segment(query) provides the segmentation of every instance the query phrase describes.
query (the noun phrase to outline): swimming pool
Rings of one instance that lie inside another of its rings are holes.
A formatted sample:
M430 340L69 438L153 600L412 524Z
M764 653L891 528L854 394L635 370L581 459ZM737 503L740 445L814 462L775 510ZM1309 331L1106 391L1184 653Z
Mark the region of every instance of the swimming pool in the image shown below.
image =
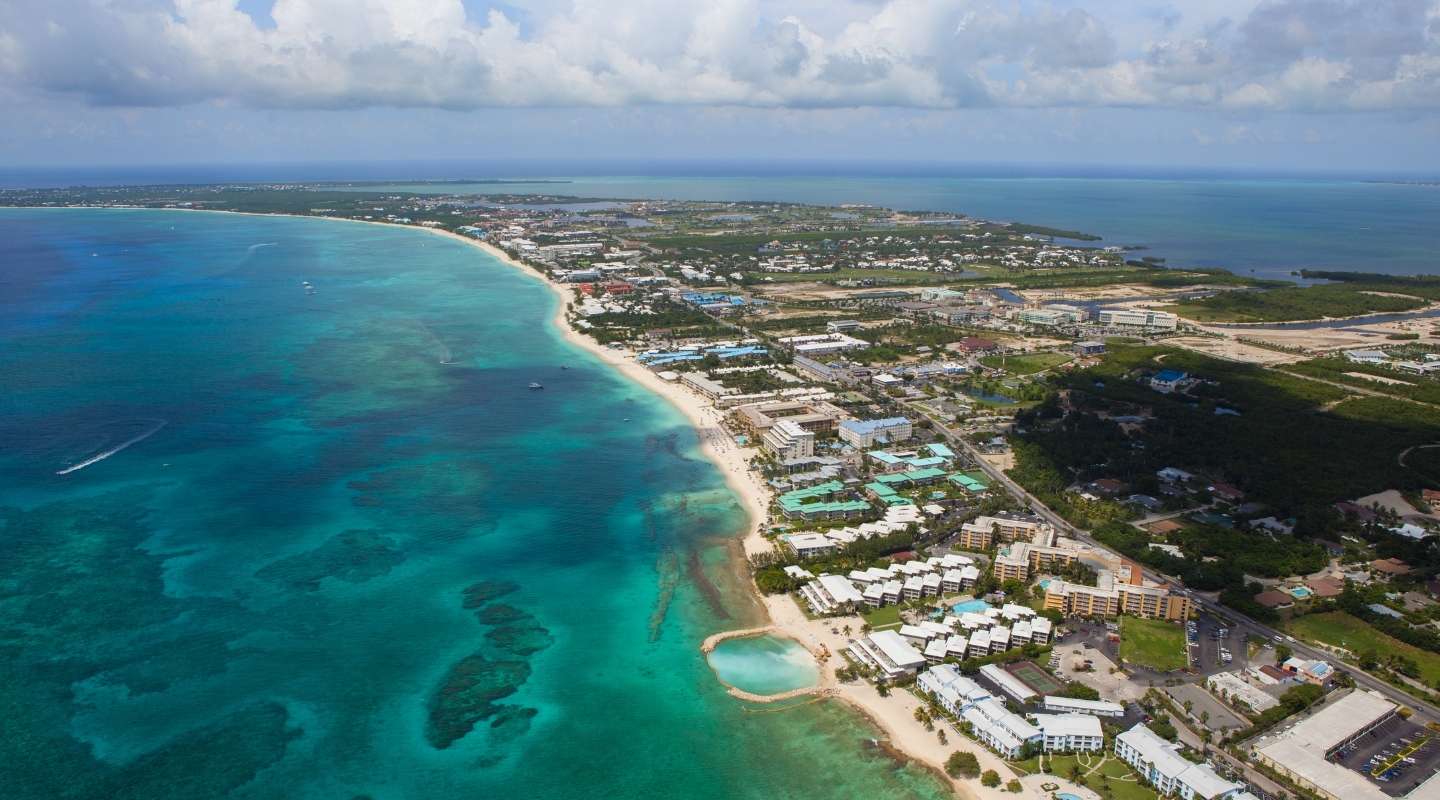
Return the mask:
M991 605L982 600L976 599L955 604L952 608L955 614L972 613L982 613L991 608Z

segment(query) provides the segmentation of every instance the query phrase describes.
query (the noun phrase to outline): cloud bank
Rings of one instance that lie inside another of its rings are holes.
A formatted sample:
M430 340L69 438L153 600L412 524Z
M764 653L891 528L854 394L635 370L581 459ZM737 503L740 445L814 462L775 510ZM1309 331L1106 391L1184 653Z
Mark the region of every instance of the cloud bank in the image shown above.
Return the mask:
M1294 112L1433 111L1440 107L1440 0L1263 0L1151 6L1131 2L1052 5L964 0L594 0L468 12L460 0L276 0L263 26L229 0L11 0L0 5L0 84L16 91L76 96L93 105L152 107L208 103L270 109L593 107L660 105L796 108L901 107L936 109L991 107L1048 108L1085 107L1257 109Z

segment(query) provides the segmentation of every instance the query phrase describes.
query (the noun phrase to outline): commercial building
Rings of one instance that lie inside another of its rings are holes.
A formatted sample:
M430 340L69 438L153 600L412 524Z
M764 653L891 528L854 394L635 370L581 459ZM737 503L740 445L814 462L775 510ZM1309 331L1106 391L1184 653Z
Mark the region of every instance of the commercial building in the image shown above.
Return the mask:
M1118 328L1139 328L1147 330L1170 331L1176 330L1178 326L1178 317L1172 313L1141 309L1104 309L1099 312L1098 321L1102 326Z
M826 329L828 333L848 333L860 329L861 323L856 320L833 320L826 323Z
M1206 678L1206 687L1217 696L1235 705L1242 706L1255 713L1263 712L1278 705L1279 702L1277 698L1245 680L1242 676L1234 672L1220 672Z
M815 433L805 429L795 422L788 419L781 419L768 429L762 437L763 444L781 460L790 460L810 457L814 455Z
M1331 760L1338 752L1372 731L1396 718L1398 707L1379 694L1365 690L1355 690L1342 698L1329 702L1324 709L1280 732L1261 737L1252 744L1252 752L1259 763L1277 772L1307 791L1327 800L1385 800L1391 796L1360 773ZM1440 779L1432 775L1404 797L1419 800L1432 800L1440 795Z
M910 421L902 416L870 420L846 420L839 423L838 430L840 439L859 449L871 449L878 443L887 443L908 440L912 435L912 427Z
M1252 797L1245 792L1242 784L1226 780L1207 765L1190 762L1179 754L1179 745L1168 742L1142 724L1138 724L1116 737L1114 748L1116 755L1129 764L1163 796L1177 796L1183 800L1241 800L1241 796Z
M863 340L840 333L821 334L785 337L778 340L781 344L792 350L795 354L810 357L824 355L869 347L870 343Z

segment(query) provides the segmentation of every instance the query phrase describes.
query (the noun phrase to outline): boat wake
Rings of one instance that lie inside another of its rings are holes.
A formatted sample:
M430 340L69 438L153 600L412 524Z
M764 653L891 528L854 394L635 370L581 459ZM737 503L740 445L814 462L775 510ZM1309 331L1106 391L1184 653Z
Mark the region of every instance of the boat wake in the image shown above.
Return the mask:
M425 322L417 320L417 324L438 348L439 362L442 365L451 365L455 363L451 349Z
M164 419L147 419L134 421L144 426L137 431L132 429L129 436L113 446L108 443L114 439L114 435L103 434L101 449L55 472L58 477L76 472L104 460L153 435L167 424Z

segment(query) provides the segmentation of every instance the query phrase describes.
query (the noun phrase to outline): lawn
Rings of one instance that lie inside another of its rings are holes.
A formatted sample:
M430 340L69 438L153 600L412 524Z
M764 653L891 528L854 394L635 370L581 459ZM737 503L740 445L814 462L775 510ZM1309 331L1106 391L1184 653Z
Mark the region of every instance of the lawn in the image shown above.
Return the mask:
M1085 785L1106 800L1154 800L1157 796L1153 790L1139 783L1137 774L1126 764L1112 755L1090 753L1052 756L1044 757L1050 768L1050 774L1067 779L1078 764ZM1039 757L1012 763L1018 769L1028 773L1040 772Z
M1288 630L1297 637L1342 647L1358 655L1367 650L1372 650L1382 658L1393 653L1412 659L1419 669L1424 683L1434 686L1440 679L1440 655L1414 647L1366 625L1363 621L1345 612L1338 611L1297 617L1289 623Z
M899 605L892 605L872 609L863 613L862 618L875 630L892 627L898 627L901 623Z
M1187 668L1188 664L1184 628L1180 625L1159 620L1150 620L1126 616L1120 620L1121 636L1120 657L1127 662L1165 672Z
M1005 369L1008 373L1016 375L1028 375L1055 367L1073 360L1073 355L1067 353L1041 352L1021 355L994 355L983 357L980 362L987 367Z

